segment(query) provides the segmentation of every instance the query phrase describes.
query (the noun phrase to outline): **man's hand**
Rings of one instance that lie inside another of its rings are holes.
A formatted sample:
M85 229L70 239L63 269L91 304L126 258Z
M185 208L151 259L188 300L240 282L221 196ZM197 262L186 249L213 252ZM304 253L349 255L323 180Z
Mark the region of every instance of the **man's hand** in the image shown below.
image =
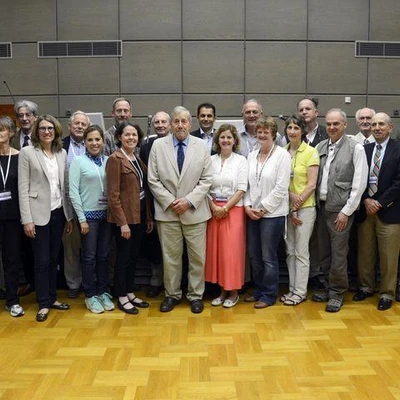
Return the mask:
M368 198L364 200L364 204L366 209L367 215L372 215L377 213L382 207L380 203L376 200L369 198Z
M348 216L341 212L339 212L335 221L335 228L337 232L341 232L346 228L348 221Z
M190 208L190 205L186 198L180 198L173 201L170 206L174 212L175 212L179 215L183 214L186 211Z

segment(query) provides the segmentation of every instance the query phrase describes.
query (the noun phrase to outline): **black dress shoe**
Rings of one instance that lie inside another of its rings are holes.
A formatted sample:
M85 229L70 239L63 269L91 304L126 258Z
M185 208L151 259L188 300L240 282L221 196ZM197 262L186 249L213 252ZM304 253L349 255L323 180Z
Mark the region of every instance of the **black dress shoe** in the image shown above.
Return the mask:
M353 299L353 301L362 301L369 297L372 297L373 295L373 293L370 293L363 290L359 290L354 294Z
M160 311L163 312L169 312L173 310L176 305L180 303L180 300L175 299L171 297L166 297L163 301L160 306Z
M191 301L191 312L194 313L200 313L204 310L204 306L202 300L195 300Z
M383 311L391 308L392 304L392 300L387 298L381 298L379 301L378 306L378 310Z
M56 304L54 302L54 304L50 306L50 308L64 311L70 309L70 305L66 303L62 303Z
M400 302L400 288L398 288L396 294L396 298L394 299L398 302Z
M128 304L132 304L129 300L122 304L118 298L117 304L118 308L122 311L128 314L135 315L133 314L138 314L138 311L136 307L134 306L131 308L125 308L124 306Z
M147 290L146 291L146 296L149 298L154 298L158 296L162 291L163 290L162 286L149 286Z
M135 296L134 298L129 300L134 306L141 308L147 308L151 305L149 303L140 299Z
M36 321L38 322L42 322L46 321L48 316L49 312L41 312L37 311L39 312L36 315Z

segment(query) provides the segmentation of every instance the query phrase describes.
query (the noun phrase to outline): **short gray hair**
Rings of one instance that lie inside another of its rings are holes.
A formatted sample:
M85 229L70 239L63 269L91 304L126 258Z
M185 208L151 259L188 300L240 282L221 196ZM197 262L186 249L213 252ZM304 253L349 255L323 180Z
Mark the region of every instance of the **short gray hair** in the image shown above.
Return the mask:
M38 105L35 103L31 101L27 100L19 100L21 101L17 101L14 106L14 110L16 115L18 114L20 108L25 107L35 116L37 116L38 109Z
M263 114L263 111L261 103L258 100L254 99L250 99L246 101L243 105L242 110L242 115L244 111L244 107L249 103L256 103L259 109L261 114Z
M177 114L183 113L187 113L189 117L189 122L192 123L192 117L190 111L186 108L182 106L177 106L172 110L171 115L171 119L173 120Z
M375 110L371 108L367 107L363 107L365 108L362 108L356 111L355 116L356 120L360 119L359 118L359 114L360 114L362 110L367 109L368 109L372 112L372 116L376 114Z
M88 124L90 127L91 123L89 116L83 111L79 110L76 110L71 116L69 120L69 124L72 124L74 120L77 115L82 115L86 117L88 121Z
M329 110L328 110L325 115L326 116L331 113L336 112L340 113L342 117L344 122L347 122L347 116L346 114L342 109L338 108L333 108Z

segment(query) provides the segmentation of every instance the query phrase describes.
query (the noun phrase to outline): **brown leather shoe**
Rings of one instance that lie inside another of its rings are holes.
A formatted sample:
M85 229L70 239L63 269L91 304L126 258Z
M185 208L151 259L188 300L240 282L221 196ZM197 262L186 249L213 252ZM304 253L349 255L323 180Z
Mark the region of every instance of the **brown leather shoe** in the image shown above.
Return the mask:
M254 304L254 308L258 309L262 309L270 306L266 303L262 301L258 301Z
M253 296L248 296L244 298L244 302L255 302L258 300Z

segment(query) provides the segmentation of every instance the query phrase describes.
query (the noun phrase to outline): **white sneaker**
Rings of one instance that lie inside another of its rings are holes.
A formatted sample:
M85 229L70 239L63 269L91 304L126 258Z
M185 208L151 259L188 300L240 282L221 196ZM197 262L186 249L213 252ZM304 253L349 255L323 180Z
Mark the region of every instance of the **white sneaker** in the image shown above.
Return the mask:
M105 311L111 311L115 309L115 306L113 302L112 301L112 297L109 293L105 292L99 296L98 297L99 300Z
M103 313L104 311L104 309L102 305L97 296L93 296L89 298L85 298L86 307L93 313L98 314Z
M5 307L5 308L8 312L9 310L10 316L15 317L19 317L24 315L25 313L22 307L18 304L15 304L10 307L6 306Z

